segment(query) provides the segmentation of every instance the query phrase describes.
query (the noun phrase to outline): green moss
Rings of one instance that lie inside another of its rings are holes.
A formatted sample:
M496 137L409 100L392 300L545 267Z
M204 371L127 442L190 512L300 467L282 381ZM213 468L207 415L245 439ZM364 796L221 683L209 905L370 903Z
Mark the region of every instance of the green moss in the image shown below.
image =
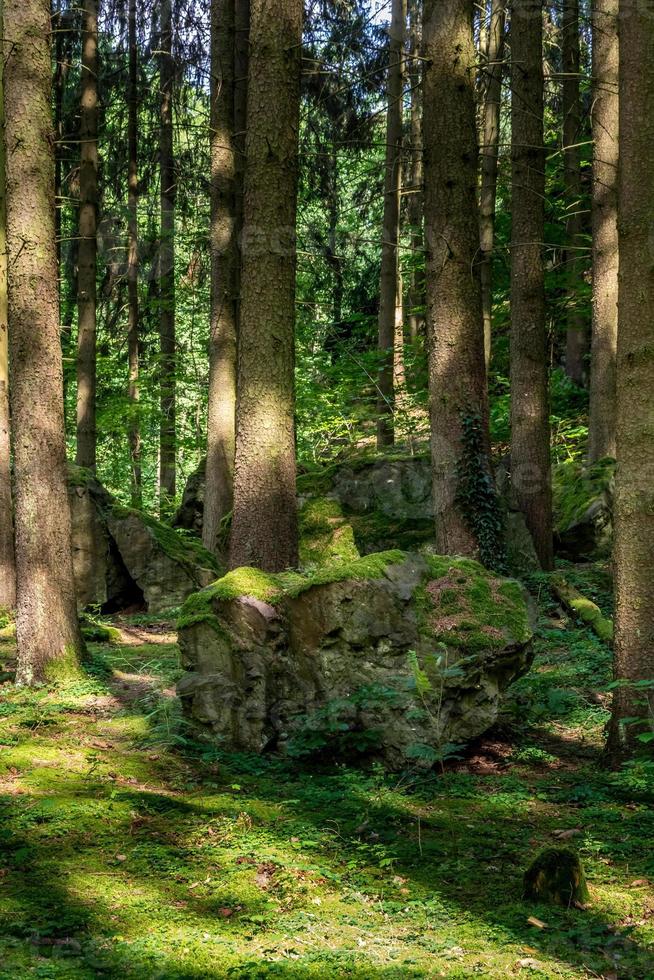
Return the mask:
M374 511L363 515L349 515L348 517L353 529L355 542L360 551L364 553L374 551L389 545L400 550L410 551L416 550L434 538L434 520L390 518L379 511Z
M77 649L72 645L68 645L57 657L48 661L44 671L44 681L47 686L65 687L78 681L86 681L86 676L80 665L80 655L86 651Z
M592 504L601 498L610 490L615 474L616 461L608 457L590 466L586 466L578 460L570 460L556 466L553 471L553 504L555 528L558 533L563 533L580 522Z
M594 631L598 638L609 645L613 639L613 621L609 618L604 616L599 607L591 600L582 595L567 582L564 576L552 576L551 582L556 595L560 598L567 609L583 623Z
M106 642L115 643L119 641L121 635L119 630L102 621L84 612L80 617L80 627L84 640L89 642L108 643Z
M567 907L578 907L586 904L590 898L582 865L576 853L569 848L561 847L548 847L539 852L525 873L524 880L524 896L527 901L546 902Z
M337 500L328 498L318 498L307 501L302 508L299 515L300 527L300 563L303 568L310 566L320 566L334 562L348 561L360 557L355 544L352 527L343 515L340 505Z
M389 565L402 563L407 558L406 553L398 550L390 550L328 565L308 575L302 576L296 576L294 581L288 579L285 583L285 595L292 598L296 597L311 587L341 581L352 580L359 581L383 578Z
M13 623L13 615L11 611L4 606L0 606L0 631L4 630Z
M142 511L114 503L111 509L111 513L114 519L121 520L133 515L137 517L151 532L156 542L169 557L178 563L206 568L218 572L222 570L215 556L205 549L200 541L192 535L182 533Z

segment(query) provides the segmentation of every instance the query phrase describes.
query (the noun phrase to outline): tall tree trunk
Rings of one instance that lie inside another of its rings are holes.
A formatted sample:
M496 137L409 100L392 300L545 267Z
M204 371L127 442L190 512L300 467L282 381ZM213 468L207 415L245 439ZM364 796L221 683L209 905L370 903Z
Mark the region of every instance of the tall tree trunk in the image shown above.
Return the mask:
M618 243L617 208L619 100L618 95L618 0L593 0L593 102L592 119L593 141L592 238L592 326L589 429L589 461L593 462L616 453L615 440L616 357L618 325Z
M235 63L235 0L213 0L211 10L211 326L210 340L206 482L203 529L203 543L213 553L218 552L221 523L232 509L235 438L237 308L237 273L239 262L239 238L241 230L236 225L236 210Z
M487 413L480 283L475 261L479 245L477 190L477 147L475 97L475 50L472 31L472 0L453 0L449 3L425 0L423 21L424 93L423 139L424 143L427 312L426 321L429 362L429 383L434 506L436 517L436 539L439 552L446 554L478 555L480 543L461 505L459 477L465 451L465 419L478 419L484 433L480 476L490 478L487 456Z
M233 520L230 557L232 566L251 564L274 572L296 564L298 555L294 407L296 220L300 73L302 29L302 0L252 0L251 5L245 191L238 368L237 424Z
M568 301L565 366L567 375L579 385L585 384L587 372L588 338L583 315L575 299L576 281L581 274L580 257L583 225L581 207L581 164L580 144L581 125L579 8L577 0L564 0L561 26L562 30L562 63L563 71L562 94L564 169L564 181L567 216L566 223L566 243L565 260Z
M78 272L78 324L77 381L77 444L76 461L78 465L95 470L96 462L96 274L97 252L98 158L98 0L83 0L81 99L80 106L80 143L81 149Z
M9 388L7 265L6 220L6 188L4 94L4 56L0 61L0 609L13 609L15 605L15 568L11 478ZM0 0L0 38L4 37L3 20L3 0Z
M406 26L406 0L392 0L387 88L387 106L384 199L378 325L378 345L380 353L380 366L378 378L377 433L377 447L381 449L394 443L394 342L399 263L400 204L402 161L402 129L404 54L404 42Z
M129 408L128 433L131 461L131 498L133 506L140 507L142 503L142 483L141 440L139 402L140 398L139 379L139 311L138 280L139 268L138 245L138 86L137 10L136 0L129 0L128 17L128 237L128 259L127 268L128 290L128 369L129 375L128 390Z
M71 548L71 524L67 491L55 231L53 123L51 113L50 0L6 0L4 33L7 181L8 280L11 365L11 399L15 476L18 684L58 681L76 671L81 642L77 617Z
M487 372L490 365L492 329L492 274L497 183L501 96L503 68L506 0L491 0L491 9L487 43L487 61L481 132L480 240L481 254L480 266L484 331L485 364Z
M511 461L513 490L524 514L543 568L550 569L553 563L550 444L547 345L542 248L544 232L544 189L542 18L542 0L513 0L511 8L511 60L512 203L511 278Z
M63 172L65 147L64 98L66 83L70 68L69 51L69 39L72 32L70 28L70 11L67 16L63 13L61 0L56 1L53 19L55 64L54 79L55 182L55 225L56 231L57 265L59 272L59 283L61 331L61 340L64 359L69 358L72 338L72 326L77 296L77 240L66 242L64 247L62 230L64 205ZM64 371L64 405L67 403L68 372ZM70 284L70 294L66 294L61 287L68 277Z
M161 222L159 303L160 307L160 457L159 476L160 512L164 516L170 513L176 490L176 359L174 237L176 182L173 137L174 64L172 54L172 0L161 0L161 27L159 65L160 75L160 200Z
M410 90L409 145L409 179L407 217L410 228L410 235L412 264L407 294L408 331L410 341L415 342L424 323L424 283L418 269L418 256L423 248L423 173L421 68L419 59L421 42L420 19L420 0L409 0L408 10L409 16L409 51L408 74Z
M618 462L614 511L615 525L614 561L616 600L614 649L615 679L623 685L615 691L609 737L609 752L618 758L638 746L638 734L654 732L654 605L652 601L652 578L654 574L654 511L652 507L652 475L654 471L654 410L651 399L654 382L654 274L651 224L654 207L654 118L650 109L654 103L654 25L648 5L629 4L619 26L619 127L620 159L618 189L619 213L619 317L617 371L617 456ZM651 685L640 690L632 685L646 680Z

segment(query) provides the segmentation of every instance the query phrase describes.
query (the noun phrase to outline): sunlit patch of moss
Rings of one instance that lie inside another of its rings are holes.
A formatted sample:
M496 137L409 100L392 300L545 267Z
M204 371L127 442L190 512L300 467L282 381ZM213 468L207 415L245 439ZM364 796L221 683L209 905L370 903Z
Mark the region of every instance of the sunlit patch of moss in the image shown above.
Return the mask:
M200 540L189 534L185 534L158 520L145 512L118 504L114 504L111 509L111 514L115 520L124 519L134 514L151 532L154 539L168 557L181 564L197 566L219 572L223 570L215 556L204 548Z
M611 489L615 475L616 463L613 458L605 458L591 465L585 465L582 461L574 459L565 461L554 468L552 478L554 522L557 532L562 533L577 524L584 516L594 502L601 499Z
M325 498L309 499L301 509L299 514L300 534L300 564L302 568L317 567L334 562L349 561L360 556L354 541L352 526L343 515L340 505L335 499Z

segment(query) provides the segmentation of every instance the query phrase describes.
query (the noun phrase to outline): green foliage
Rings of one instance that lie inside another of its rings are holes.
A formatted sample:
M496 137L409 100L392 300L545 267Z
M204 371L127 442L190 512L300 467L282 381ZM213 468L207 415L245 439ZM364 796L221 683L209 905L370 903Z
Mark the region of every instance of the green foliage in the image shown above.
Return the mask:
M615 460L607 458L589 466L577 459L571 459L556 466L553 471L553 504L555 527L560 534L578 523L592 506L596 502L604 498L606 494L611 492L615 475Z
M462 426L462 449L457 470L457 485L456 502L477 542L482 562L486 566L499 572L505 572L507 568L504 541L504 524L502 511L492 476L481 418L475 415L463 416L461 420Z
M299 726L288 741L286 751L290 758L300 758L323 754L345 757L355 754L367 754L381 747L381 732L364 723L361 718L361 712L369 713L398 705L407 696L400 691L378 685L363 685L353 691L349 697L333 699L317 710L301 718Z

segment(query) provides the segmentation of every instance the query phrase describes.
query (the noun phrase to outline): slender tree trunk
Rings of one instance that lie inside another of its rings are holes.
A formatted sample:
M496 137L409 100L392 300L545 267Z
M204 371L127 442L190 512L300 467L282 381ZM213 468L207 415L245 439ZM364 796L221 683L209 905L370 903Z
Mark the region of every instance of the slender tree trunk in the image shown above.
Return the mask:
M491 10L487 44L487 74L484 95L481 132L480 240L481 252L480 266L484 331L485 364L487 372L490 365L492 329L492 274L500 125L500 114L503 67L506 0L491 0Z
M381 361L378 378L378 398L377 447L381 449L394 443L394 347L396 304L399 263L400 206L402 159L402 126L404 59L404 42L406 26L406 0L392 0L388 74L384 198L378 326L378 344Z
M294 354L296 246L295 242L298 160L299 96L302 29L302 0L251 0L250 63L248 88L247 165L245 191L238 367L237 425L233 520L230 557L232 566L248 564L275 571L297 564L296 469L294 411Z
M624 685L615 690L608 749L616 759L631 752L638 744L638 735L654 731L654 605L652 601L652 579L654 575L654 511L652 507L652 476L654 472L654 408L651 397L654 384L654 267L652 261L652 214L654 210L654 118L650 109L654 103L654 25L648 5L629 4L620 20L619 37L619 127L620 159L618 188L619 210L619 316L617 373L617 454L618 464L614 510L615 526L614 558L616 601L614 649L616 680ZM640 690L632 685L645 681L651 685Z
M436 517L436 540L439 553L477 555L480 545L459 500L459 475L464 453L464 431L466 418L478 418L488 439L480 281L475 263L479 245L477 190L477 146L475 96L475 50L472 31L472 0L452 0L446 4L436 0L425 0L423 21L424 91L423 138L424 142L427 311L426 321L429 362L429 383L434 506ZM487 477L491 478L486 454L478 463Z
M544 190L542 8L541 0L513 0L511 10L512 241L511 248L511 459L513 489L523 512L542 566L549 570L553 564L550 444L547 346L542 249L544 230Z
M13 609L15 605L15 568L11 476L9 390L8 322L6 214L6 187L4 97L4 56L0 61L0 609ZM0 38L4 37L3 14L3 0L0 0Z
M98 0L83 0L82 62L80 117L80 143L81 149L78 272L78 324L77 381L77 444L76 461L78 465L95 470L96 462L96 279L97 245L98 167Z
M160 514L170 514L176 491L176 362L174 237L176 182L173 137L173 110L174 66L172 54L172 0L161 0L160 71L160 189L161 235L159 258L160 268L159 300L160 306L160 458L159 474Z
M139 312L138 279L139 268L138 245L138 112L137 12L136 0L129 0L128 17L128 245L127 277L128 281L128 366L129 376L128 389L129 409L128 432L132 470L131 497L133 506L140 507L142 503L142 478L139 400Z
M414 343L424 325L424 283L418 269L418 256L423 248L423 173L421 68L419 59L421 39L420 20L420 0L409 0L409 33L410 47L408 67L408 75L410 88L409 147L409 179L407 215L410 231L412 263L407 296L408 326L409 340Z
M53 123L51 113L50 0L6 0L4 33L7 176L7 223L9 266L9 311L11 362L11 398L15 476L15 519L16 531L18 683L54 682L76 671L81 642L78 623L71 551L71 522L67 495L61 351L60 345L55 230Z
M235 64L235 0L213 0L211 10L211 271L211 330L210 339L206 483L202 541L214 553L218 552L221 523L232 509L235 438L237 309L237 277L240 230L236 225Z
M568 304L566 338L566 374L579 385L586 384L588 345L588 337L583 315L575 300L577 279L581 275L580 250L583 243L583 225L581 207L581 160L580 147L581 123L579 11L578 0L564 0L562 20L562 61L563 73L562 96L564 168L564 179L567 215L566 224L566 239L568 247L565 252Z
M616 357L618 325L618 244L617 207L619 102L618 97L618 0L593 0L593 108L592 112L593 146L592 233L592 281L593 285L589 431L589 461L593 462L616 453L615 440Z

